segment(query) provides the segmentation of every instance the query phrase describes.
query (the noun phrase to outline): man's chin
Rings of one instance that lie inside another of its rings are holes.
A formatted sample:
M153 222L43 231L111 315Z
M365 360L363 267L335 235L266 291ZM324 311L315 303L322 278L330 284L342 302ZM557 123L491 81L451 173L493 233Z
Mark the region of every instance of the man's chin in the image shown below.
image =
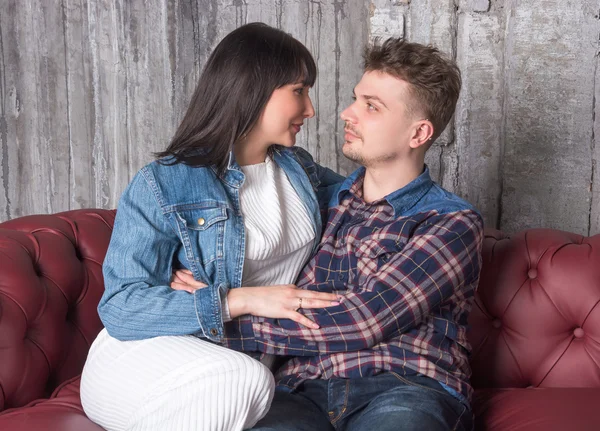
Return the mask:
M353 150L351 146L351 142L346 141L343 146L342 148L342 152L345 157L350 160L356 163L362 164L363 160L363 158L357 152Z

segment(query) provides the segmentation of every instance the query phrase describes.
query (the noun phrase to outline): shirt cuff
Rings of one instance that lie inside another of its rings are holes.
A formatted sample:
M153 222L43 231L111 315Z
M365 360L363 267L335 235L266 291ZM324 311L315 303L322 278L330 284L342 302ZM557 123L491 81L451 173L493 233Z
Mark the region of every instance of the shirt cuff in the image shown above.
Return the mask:
M222 302L222 317L223 323L230 322L232 319L230 313L227 296L227 294L225 294L222 299L221 304Z
M243 316L233 320L224 326L224 335L223 345L231 349L239 351L258 351L257 342L254 333L252 320L251 316Z

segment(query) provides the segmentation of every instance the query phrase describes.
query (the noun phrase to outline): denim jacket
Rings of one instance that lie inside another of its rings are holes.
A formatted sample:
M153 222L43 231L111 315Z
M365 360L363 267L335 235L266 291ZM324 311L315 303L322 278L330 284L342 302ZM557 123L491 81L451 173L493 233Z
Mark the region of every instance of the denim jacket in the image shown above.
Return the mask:
M228 168L220 177L214 167L192 167L181 163L170 165L153 162L141 169L126 188L120 199L110 243L103 266L105 290L98 307L100 317L110 335L121 340L132 340L164 335L192 334L218 342L223 338L222 301L229 289L241 286L245 249L245 228L240 208L239 191L244 181L244 175L230 153ZM343 177L330 170L316 164L308 153L300 148L275 147L272 158L285 172L291 184L303 202L315 229L314 248L319 243L322 227L320 207L325 207ZM209 286L191 293L171 289L169 285L173 270L182 267L188 268L196 279L205 283Z

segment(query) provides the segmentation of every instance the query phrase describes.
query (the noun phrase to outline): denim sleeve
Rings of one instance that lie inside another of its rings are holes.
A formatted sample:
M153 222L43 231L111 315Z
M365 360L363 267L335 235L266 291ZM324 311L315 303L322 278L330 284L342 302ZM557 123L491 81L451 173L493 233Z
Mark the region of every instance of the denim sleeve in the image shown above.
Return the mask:
M298 159L305 169L315 189L319 205L324 220L326 220L326 214L331 198L339 188L345 177L337 173L331 169L318 164L314 160L311 154L305 150L299 147L295 147L295 152Z
M201 302L212 302L200 296L208 294L207 289L200 289L193 294L183 291L176 291L169 287L172 271L173 259L180 245L179 239L163 213L147 181L139 172L129 185L120 199L111 240L103 266L105 290L98 307L99 315L109 334L120 340L134 340L166 335L180 335L206 332L202 327L200 316L207 311L206 303L203 308ZM214 317L214 313L209 313L205 318Z

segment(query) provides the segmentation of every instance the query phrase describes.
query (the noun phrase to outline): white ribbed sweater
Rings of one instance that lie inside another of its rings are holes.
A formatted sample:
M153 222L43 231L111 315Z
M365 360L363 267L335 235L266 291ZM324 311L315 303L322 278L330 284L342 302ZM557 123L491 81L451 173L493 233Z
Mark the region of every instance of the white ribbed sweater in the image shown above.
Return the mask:
M315 234L314 229L304 205L291 185L284 171L268 157L265 162L241 167L245 175L245 181L240 190L241 211L244 218L246 237L245 257L242 281L242 286L263 286L294 283L300 271L310 255Z

